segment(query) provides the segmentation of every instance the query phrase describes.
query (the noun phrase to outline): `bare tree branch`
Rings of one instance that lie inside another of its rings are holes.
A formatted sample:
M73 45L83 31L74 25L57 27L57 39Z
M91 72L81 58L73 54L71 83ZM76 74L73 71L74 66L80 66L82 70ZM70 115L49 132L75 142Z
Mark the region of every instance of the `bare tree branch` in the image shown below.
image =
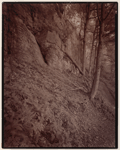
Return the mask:
M113 20L115 23L115 15L112 19L112 16L109 21L108 19L108 23L112 22Z
M98 3L97 6L97 14L99 22L100 24L100 20L98 12Z
M103 20L103 21L107 19L107 18L111 12L115 4L115 2L106 16Z

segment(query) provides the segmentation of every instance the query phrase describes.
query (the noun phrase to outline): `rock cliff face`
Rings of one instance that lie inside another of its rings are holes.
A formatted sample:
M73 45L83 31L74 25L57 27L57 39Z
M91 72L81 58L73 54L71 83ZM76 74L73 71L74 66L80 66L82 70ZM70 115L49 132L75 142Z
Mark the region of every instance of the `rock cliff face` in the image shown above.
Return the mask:
M115 117L114 96L107 87L109 85L104 85L103 80L100 84L99 90L95 100L90 102L88 93L89 93L91 85L91 80L81 75L82 65L82 60L83 56L81 48L82 44L79 39L78 30L65 19L64 12L60 14L56 11L55 4L29 4L19 3L21 4L13 3L3 3L3 35L4 43L3 47L4 51L4 144L3 142L4 147L115 147L115 123L114 121Z
M17 49L13 47L15 40L12 45L10 38L14 40L14 37L17 41L18 39L14 36L22 36L25 38L19 37L24 41L25 45L22 44L23 47L19 47L22 49L30 49L26 47L24 47L26 44L26 46L30 44L32 45L31 41L36 42L36 46L37 47L32 48L31 46L31 52L34 52L34 49L39 46L39 53L41 52L43 56L44 60L44 62L48 64L48 65L61 70L62 71L66 71L66 70L70 71L75 74L79 74L80 71L82 66L81 65L81 59L82 57L80 53L80 46L81 46L77 35L76 32L70 24L66 23L64 17L60 18L57 13L53 11L54 12L50 11L55 8L53 4L28 4L30 5L24 4L10 4L6 6L4 6L4 23L8 24L8 28L6 32L7 35L9 36L7 40L11 42L6 47L7 52L10 51L15 51L12 49L15 49L19 53ZM10 21L6 21L7 17L11 20ZM24 32L25 36L20 34L24 34L21 32ZM36 53L37 57L40 55ZM21 45L21 43L19 42L17 43ZM16 48L20 46L16 45ZM37 61L36 57L34 57L36 60ZM7 25L4 27L6 28Z

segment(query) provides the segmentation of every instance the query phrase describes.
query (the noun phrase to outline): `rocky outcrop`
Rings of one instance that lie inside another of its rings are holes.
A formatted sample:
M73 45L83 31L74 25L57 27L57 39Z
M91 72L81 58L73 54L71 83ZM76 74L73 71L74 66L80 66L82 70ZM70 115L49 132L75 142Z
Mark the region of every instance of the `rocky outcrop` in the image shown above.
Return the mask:
M14 3L3 3L4 35L4 43L3 47L4 51L4 140L3 147L11 148L12 147L115 147L115 109L112 104L113 99L111 96L110 92L106 87L102 90L103 83L101 84L97 95L95 101L90 101L89 97L89 93L92 81L81 75L82 61L82 53L81 49L82 43L80 43L77 29L65 19L64 14L56 11L56 5L52 4L26 4L22 3L18 4ZM111 103L109 103L105 93L107 90ZM102 93L102 96L98 96ZM109 104L109 110L107 109Z
M69 71L75 74L79 74L81 72L82 68L81 62L82 54L80 50L80 44L78 36L77 30L73 29L72 25L68 24L69 23L65 21L64 16L63 18L59 18L58 14L54 11L52 13L51 9L55 9L53 5L51 4L44 5L42 4L28 4L30 5L24 4L4 4L4 19L6 23L7 21L5 20L7 16L11 21L12 26L14 27L16 23L14 20L16 20L15 18L20 21L17 24L17 26L20 26L19 23L21 20L21 26L23 25L24 28L35 38L34 40L36 41L43 56L44 60L48 65L61 70L62 71ZM16 33L18 31L14 31L16 35L18 34L19 37L19 33ZM13 45L10 41L10 46ZM28 38L29 34L25 37ZM7 34L11 34L8 31ZM9 51L9 47L8 50L6 51ZM44 10L47 9L47 11Z

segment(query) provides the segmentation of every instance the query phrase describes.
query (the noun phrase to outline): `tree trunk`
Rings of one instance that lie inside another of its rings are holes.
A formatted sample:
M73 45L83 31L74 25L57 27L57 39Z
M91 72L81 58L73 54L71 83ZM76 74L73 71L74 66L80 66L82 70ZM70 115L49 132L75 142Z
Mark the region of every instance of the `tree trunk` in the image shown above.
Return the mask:
M86 34L88 34L86 33L86 29L87 29L88 21L89 20L89 3L88 6L86 6L86 12L87 14L86 14L86 23L85 23L85 27L84 27L84 40L83 40L83 75L85 75L85 67L86 67L86 44L87 42L86 42L88 40L86 39ZM88 7L88 8L87 8Z
M85 71L86 61L86 32L84 32L84 36L83 45L83 75L85 75Z
M95 96L98 89L99 81L101 69L101 57L102 49L102 45L99 44L98 51L97 59L96 70L95 76L92 87L91 94L91 98L92 100ZM101 44L102 44L102 43L101 42Z
M101 65L102 51L102 44L103 46L102 36L104 32L104 23L102 19L103 17L103 4L101 4L101 14L100 29L99 40L98 51L97 56L96 71L95 76L92 87L91 91L91 95L90 96L92 100L95 96L97 92L99 84L100 76L101 69Z
M95 29L93 35L92 48L91 47L90 59L89 72L89 76L91 76L92 66L92 62L93 50L95 49L94 46L95 48L94 42L95 38L95 34L96 28Z
M97 48L98 50L97 46L96 44L94 57L94 61L93 64L94 62L93 67L93 74L95 74L96 69L97 57Z

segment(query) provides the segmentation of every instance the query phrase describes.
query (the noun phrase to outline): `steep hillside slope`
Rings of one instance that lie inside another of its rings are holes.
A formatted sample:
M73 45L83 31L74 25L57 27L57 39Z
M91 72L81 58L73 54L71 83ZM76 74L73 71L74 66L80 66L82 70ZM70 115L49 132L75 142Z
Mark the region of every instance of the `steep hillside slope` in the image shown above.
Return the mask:
M82 67L82 50L80 51L81 44L78 39L78 34L76 30L74 30L72 25L67 24L66 20L54 11L54 5L36 4L9 4L3 3L4 43L4 102L3 100L4 108L4 144L3 142L4 147L80 147L115 147L115 105L114 86L110 88L112 84L104 77L101 78L99 89L94 100L90 100L89 95L93 79L83 76L81 71Z
M103 107L95 106L95 103L90 101L88 95L84 91L88 89L82 77L77 78L73 75L61 74L59 71L51 69L47 67L43 67L39 65L36 69L36 67L25 62L20 63L15 65L16 69L11 75L10 80L5 83L4 88L4 146L7 147L115 147L115 129L114 116L112 112L108 109L104 108L105 104L104 101L96 100L96 104ZM82 88L77 90L77 87Z

